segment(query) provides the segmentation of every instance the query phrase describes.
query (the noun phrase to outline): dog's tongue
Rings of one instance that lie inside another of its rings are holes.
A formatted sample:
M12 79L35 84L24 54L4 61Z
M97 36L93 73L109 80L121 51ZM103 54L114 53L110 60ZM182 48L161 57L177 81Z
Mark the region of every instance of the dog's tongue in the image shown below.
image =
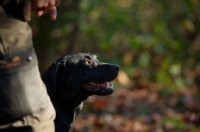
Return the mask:
M113 85L110 83L104 82L106 83L95 83L91 82L87 84L92 87L96 86L95 87L109 88L113 88Z
M107 88L109 88L109 84L107 83L99 83L98 82L99 86Z
M99 83L99 86L106 88L111 88L112 86L112 84L108 83Z

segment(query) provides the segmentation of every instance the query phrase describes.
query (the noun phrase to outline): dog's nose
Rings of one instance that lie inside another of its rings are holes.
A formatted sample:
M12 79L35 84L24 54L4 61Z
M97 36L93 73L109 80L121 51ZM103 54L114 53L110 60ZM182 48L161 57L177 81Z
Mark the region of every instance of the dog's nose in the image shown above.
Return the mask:
M119 65L113 65L112 68L112 70L118 72L119 70Z

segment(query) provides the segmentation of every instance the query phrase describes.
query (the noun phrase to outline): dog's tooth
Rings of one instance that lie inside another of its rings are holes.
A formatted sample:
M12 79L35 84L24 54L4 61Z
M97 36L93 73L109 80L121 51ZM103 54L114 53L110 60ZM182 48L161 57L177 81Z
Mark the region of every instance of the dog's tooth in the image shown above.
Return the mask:
M88 84L96 86L100 86L100 85L96 83L91 82Z
M110 84L109 86L109 83L107 83L107 87L105 88L109 88Z
M94 85L96 84L92 82L89 84Z
M113 89L113 84L110 84L109 88Z

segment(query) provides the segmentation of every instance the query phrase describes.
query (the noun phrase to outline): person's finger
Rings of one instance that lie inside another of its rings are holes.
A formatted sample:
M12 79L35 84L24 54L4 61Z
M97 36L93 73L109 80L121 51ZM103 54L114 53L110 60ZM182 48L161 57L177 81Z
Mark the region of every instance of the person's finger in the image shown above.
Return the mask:
M48 6L47 8L43 8L39 9L36 11L36 15L39 17L45 14L49 13L50 10Z
M49 0L49 6L51 7L55 6L56 0Z
M61 1L60 0L56 0L55 5L56 6L58 6L59 5Z
M48 2L47 0L38 0L36 4L37 8L42 8L47 7L49 3Z
M60 4L60 0L49 0L49 6L58 6Z
M48 7L49 1L50 0L32 0L31 6L31 10L34 11L41 10Z
M51 7L49 11L51 20L55 20L57 16L57 10L55 6Z
M40 17L44 14L44 10L40 10L36 11L37 18L38 17Z

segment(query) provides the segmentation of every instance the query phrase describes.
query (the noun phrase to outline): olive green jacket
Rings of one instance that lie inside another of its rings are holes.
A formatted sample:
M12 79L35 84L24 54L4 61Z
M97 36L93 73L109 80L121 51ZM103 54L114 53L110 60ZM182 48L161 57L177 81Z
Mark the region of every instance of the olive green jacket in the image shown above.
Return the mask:
M27 21L30 20L31 4L30 0L0 0L0 126L3 124L12 122L16 120L32 113L38 112L47 108L48 106L48 99L43 89L42 81L39 75L37 64L37 58L33 47L32 36L32 32L30 27Z

